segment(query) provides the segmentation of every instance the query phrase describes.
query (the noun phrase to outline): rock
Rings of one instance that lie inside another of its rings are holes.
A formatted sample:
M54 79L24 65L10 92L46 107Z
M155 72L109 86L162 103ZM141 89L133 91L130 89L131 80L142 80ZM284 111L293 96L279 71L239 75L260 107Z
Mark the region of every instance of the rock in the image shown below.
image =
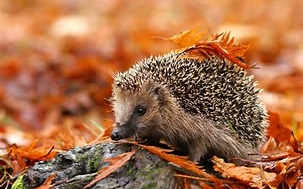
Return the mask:
M110 143L105 143L81 147L77 147L66 152L59 153L57 156L50 160L38 162L23 175L23 186L30 188L34 188L40 186L51 175L57 171L57 175L52 183L55 189L66 189L64 188L75 189L82 188L95 178L99 170L109 165L110 164L103 159L108 159L133 150L137 150L128 162L111 174L91 187L93 189L102 189L106 188L110 189L123 188L137 189L144 188L159 188L163 189L176 188L182 188L178 179L174 175L175 171L173 166L159 157L137 146L134 146L130 144L117 144L109 142Z

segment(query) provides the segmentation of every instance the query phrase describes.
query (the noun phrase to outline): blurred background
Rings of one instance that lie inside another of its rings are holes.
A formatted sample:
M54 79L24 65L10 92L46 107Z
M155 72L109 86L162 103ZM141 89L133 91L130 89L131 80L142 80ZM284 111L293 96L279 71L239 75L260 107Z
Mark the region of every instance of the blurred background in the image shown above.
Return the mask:
M113 119L107 98L111 96L111 74L119 70L125 70L135 62L146 56L162 54L177 47L163 38L197 27L214 34L229 30L238 43L252 44L246 56L246 61L257 64L258 69L250 70L264 90L261 95L270 112L279 113L282 123L290 128L299 128L303 121L303 19L302 15L303 1L299 0L256 0L252 1L246 0L227 1L223 0L193 0L189 1L175 0L143 0L139 1L107 0L54 0L50 1L40 0L0 0L0 123L1 141L11 142L24 143L24 137L36 132L35 137L53 137L67 128L70 136L81 135L87 141L91 140L101 132L94 127L110 127Z

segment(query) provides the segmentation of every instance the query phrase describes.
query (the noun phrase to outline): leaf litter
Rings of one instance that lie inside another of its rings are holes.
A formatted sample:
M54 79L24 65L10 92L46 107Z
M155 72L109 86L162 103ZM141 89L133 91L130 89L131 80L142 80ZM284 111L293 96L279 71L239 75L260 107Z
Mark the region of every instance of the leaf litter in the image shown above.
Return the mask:
M119 41L109 41L109 44L116 44L113 48L99 50L96 38L65 36L45 36L45 28L41 27L46 19L51 22L60 18L60 6L55 2L40 3L34 0L31 4L13 1L15 2L0 2L1 7L5 7L0 19L3 24L0 28L4 37L1 37L0 75L1 123L1 154L2 164L4 168L1 187L6 182L8 178L12 178L37 161L51 158L60 151L87 144L108 141L111 126L111 122L98 119L100 114L88 114L82 117L87 111L100 112L107 118L112 119L104 97L110 96L110 69L115 70L125 68L134 60L155 52L149 47L148 37L160 34L150 28L137 32L139 37L123 39L126 35L108 30L100 34L105 39L111 39L108 34L120 36ZM267 90L284 97L285 101L268 106L275 112L270 112L270 128L268 132L269 139L262 148L259 161L250 162L254 167L243 167L230 164L214 157L214 165L224 178L218 178L203 171L200 166L190 162L184 157L177 157L160 149L147 146L142 147L179 166L198 174L201 178L188 175L175 175L186 180L199 180L200 186L204 188L212 187L241 188L245 187L270 188L301 188L303 184L302 175L302 117L301 98L302 88L299 81L302 75L299 58L292 58L288 65L294 70L289 70L289 75L278 75L284 70L275 70L276 79L260 78L260 85ZM176 49L182 52L186 52L188 57L204 59L213 54L226 58L245 69L253 67L245 62L244 54L250 46L237 43L231 35L232 30L228 29L222 31L231 31L213 35L195 28L166 39L177 44L182 49ZM251 50L248 55L251 60L252 52L258 53L259 60L266 63L278 61L278 52L284 52L288 56L300 57L300 48L295 49L297 39L296 34L302 32L296 27L277 27L290 22L282 19L273 20L273 26L277 31L272 35L264 34L262 27L268 25L268 20L260 21L255 26L262 26L253 31L253 39L246 42L252 43ZM95 120L99 124L106 127L101 131L91 125L83 125L83 119ZM137 58L132 55L128 49L137 49L129 45L126 40L134 42L144 50L135 50ZM300 5L288 3L291 6L285 6L283 1L283 7L293 7L293 11L279 11L291 15L296 13ZM31 15L40 15L35 7L38 3L41 10L49 16L41 17ZM125 6L110 5L118 12L129 5L121 3ZM265 42L256 40L254 35L267 36ZM25 132L17 136L21 142L11 143L17 139L15 134L17 130ZM239 4L245 11L245 2ZM20 22L14 21L12 15L14 15ZM280 4L276 4L272 7L273 11ZM212 181L211 185L202 179ZM189 182L185 182L187 188L190 188ZM48 37L56 43L49 42ZM127 19L132 20L130 13ZM5 28L6 24L14 25ZM297 18L293 23L299 23ZM137 30L134 25L131 30ZM154 49L160 49L156 44ZM117 162L112 162L114 168ZM49 179L45 185L50 185ZM265 69L260 69L256 73L260 72ZM165 33L171 34L172 30ZM275 16L280 19L279 14Z

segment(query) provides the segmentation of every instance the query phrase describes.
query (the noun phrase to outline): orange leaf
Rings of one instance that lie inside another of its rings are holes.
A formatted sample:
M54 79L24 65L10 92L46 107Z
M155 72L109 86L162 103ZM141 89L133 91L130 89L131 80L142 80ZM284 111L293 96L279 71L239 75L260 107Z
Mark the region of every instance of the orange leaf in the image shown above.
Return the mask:
M209 179L210 179L210 181L212 176L205 172L205 171L199 168L202 168L195 163L191 161L190 161L185 157L172 154L170 154L164 153L170 150L159 148L160 147L141 145L143 144L140 144L138 145L149 151L168 161L173 163L185 169L193 172L199 175Z
M292 188L296 183L301 176L301 170L302 166L300 162L301 162L303 157L301 156L294 158L290 158L288 157L276 163L275 172L278 174L275 180L276 181L271 182L271 185L274 186L279 186L280 183L283 183L284 186L288 186L288 188Z
M206 32L200 32L198 27L193 28L193 29L182 32L179 34L173 36L169 38L164 38L166 39L173 42L179 46L181 47L185 47L192 46L192 45L197 43L202 40L205 36Z
M289 141L292 135L291 132L291 130L285 127L282 123L280 119L279 114L273 112L269 112L269 121L270 123L268 129L268 135L275 138L277 142L284 141Z
M276 142L275 138L271 137L263 146L261 150L260 151L263 155L262 159L264 160L262 161L271 161L280 160L285 158L287 159L300 156L302 154L300 153L295 151L293 147L288 141L284 141L279 143Z
M53 157L59 152L55 150L54 151L53 147L42 146L36 147L38 140L34 140L29 146L23 146L19 147L16 145L11 146L8 150L10 153L10 155L29 159L34 161L38 161L52 158Z
M223 58L225 58L236 64L240 67L245 69L249 69L249 65L244 62L244 56L249 47L249 45L238 44L234 43L234 37L230 38L230 32L225 32L227 33L218 34L213 37L213 39L209 40L201 41L197 43L196 43L192 46L190 46L185 50L182 52L188 53L183 56L190 58L194 58L203 59L211 57L213 55Z
M183 57L197 59L202 59L208 58L214 55L221 58L225 58L236 64L240 67L246 69L250 68L250 66L244 62L244 56L250 45L238 44L234 43L234 37L230 37L230 32L223 33L214 35L210 40L205 39L206 37L206 32L200 32L198 27L173 36L169 38L164 38L175 43L181 47L181 53L185 53Z
M41 186L34 188L37 189L52 189L53 187L53 185L51 183L56 176L57 176L57 172L55 172L49 176L44 182Z
M290 188L294 186L296 184L297 180L298 179L302 176L301 175L300 167L298 167L294 164L293 163L292 168L291 170L288 166L287 176L285 178L286 182Z
M198 181L199 184L201 188L206 189L212 189L214 188L210 186L206 183L201 181Z
M37 145L38 140L34 140L30 145L26 146L21 146L13 145L7 149L7 155L11 160L12 161L16 160L16 162L12 163L13 167L13 173L16 174L22 171L26 166L31 165L35 162L37 161L49 159L53 158L59 151L55 149L52 147L44 146L40 146L36 147Z
M84 187L84 189L92 186L96 183L100 181L124 165L132 156L135 152L136 151L132 151L130 152L121 154L115 157L108 159L107 159L103 161L107 161L111 164L110 165L98 171L98 175L88 184Z
M260 169L256 167L252 167L236 166L235 164L231 163L225 163L223 159L218 158L214 156L212 160L214 164L214 170L220 172L224 178L232 178L237 179L243 183L248 185L252 187L256 187L261 188L265 186L270 182L274 181L276 177L276 173L270 173Z
M207 184L208 182L209 184L208 180L207 180L204 178L197 177L188 175L177 174L173 175L176 177L180 177L182 178L196 180L199 184L201 187L202 188L211 189L214 188Z

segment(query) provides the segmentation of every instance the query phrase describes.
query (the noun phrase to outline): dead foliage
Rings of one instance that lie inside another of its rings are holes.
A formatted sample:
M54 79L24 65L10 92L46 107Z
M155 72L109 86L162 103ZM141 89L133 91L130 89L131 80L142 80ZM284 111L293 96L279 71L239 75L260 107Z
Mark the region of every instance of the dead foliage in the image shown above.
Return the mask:
M111 93L111 74L117 70L124 70L136 61L151 54L160 54L174 49L169 41L178 46L176 50L189 58L204 59L214 55L227 59L232 63L256 75L260 87L265 89L261 96L270 111L268 140L261 149L259 161L248 161L253 167L237 166L214 157L214 168L223 178L204 172L203 168L181 156L174 155L161 148L136 144L168 161L197 175L175 174L178 178L183 179L184 188L193 188L190 181L194 181L204 188L302 188L302 164L303 116L302 81L303 76L302 57L302 19L301 12L303 5L302 1L249 1L215 2L194 0L189 3L179 1L159 2L155 0L133 4L125 1L52 1L0 1L0 121L1 171L0 188L9 187L18 175L38 161L52 158L59 152L78 146L109 141L113 117L107 99ZM136 152L131 152L109 160L110 164L96 177L96 182L122 166ZM52 174L40 188L51 188L51 182L56 174ZM169 36L180 31L185 31L160 41L156 36ZM200 28L213 28L209 31L201 31ZM261 69L250 69L256 64Z

